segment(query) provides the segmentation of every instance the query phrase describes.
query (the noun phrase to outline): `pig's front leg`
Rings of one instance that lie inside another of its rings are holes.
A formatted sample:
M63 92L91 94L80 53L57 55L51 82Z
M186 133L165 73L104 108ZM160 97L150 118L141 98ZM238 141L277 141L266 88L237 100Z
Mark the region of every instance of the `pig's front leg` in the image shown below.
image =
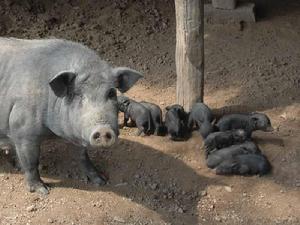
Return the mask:
M89 157L86 149L82 149L80 155L80 159L83 170L89 181L94 184L98 186L106 184L106 180L107 180L105 177L100 175L96 168L93 164Z
M124 121L123 126L128 126L128 121L130 117L128 113L126 112L124 112Z
M48 188L43 182L40 177L40 175L38 169L40 150L40 143L35 142L32 140L19 140L15 143L16 147L16 150L17 154L21 167L25 173L25 177L27 182L28 188L30 192L37 192L41 194L46 194L50 193Z
M146 134L145 133L145 129L143 125L144 124L137 123L138 132L137 130L136 135L136 136L140 136L144 137Z

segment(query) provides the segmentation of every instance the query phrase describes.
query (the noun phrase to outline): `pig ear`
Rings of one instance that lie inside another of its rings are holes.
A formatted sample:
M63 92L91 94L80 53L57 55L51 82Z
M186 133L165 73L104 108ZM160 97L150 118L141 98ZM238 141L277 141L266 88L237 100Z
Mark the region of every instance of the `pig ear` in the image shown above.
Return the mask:
M169 109L170 111L170 106L168 106L164 108L168 111Z
M116 89L117 87L119 91L123 93L129 90L139 79L143 77L143 75L137 71L130 69L126 67L118 67L113 69L113 73L116 78Z
M57 97L61 97L61 98L65 96L71 92L73 88L74 83L74 79L76 76L77 75L73 72L67 71L62 71L53 77L49 82L49 84L51 88Z
M251 116L251 119L255 125L257 124L258 120L258 118L253 116L252 118Z
M233 170L238 170L239 168L239 164L236 162L232 162L231 167Z

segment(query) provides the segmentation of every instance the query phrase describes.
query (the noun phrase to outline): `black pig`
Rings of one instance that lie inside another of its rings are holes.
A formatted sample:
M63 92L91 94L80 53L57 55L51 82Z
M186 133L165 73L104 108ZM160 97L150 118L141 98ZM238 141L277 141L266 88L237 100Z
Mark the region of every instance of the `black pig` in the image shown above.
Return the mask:
M215 149L219 149L227 147L232 145L235 144L244 142L246 139L246 134L244 130L239 129L239 130L226 131L222 132L222 131L209 134L205 140L204 139L204 144L206 152L206 156L207 155L212 151Z
M174 105L166 107L167 113L166 111L165 120L165 125L169 134L171 139L176 141L180 141L186 139L188 134L187 122L188 118L188 114L185 112L183 107L177 104Z
M265 156L261 154L248 154L244 155L238 155L230 159L224 161L216 167L216 174L221 175L253 175L257 174L262 175L266 174L271 170L271 166L269 162Z
M262 113L250 113L248 114L234 114L226 115L221 118L216 125L220 131L223 131L237 129L241 129L245 130L248 138L250 138L253 131L258 130L267 131L265 132L270 132L274 130L268 117L268 116Z
M162 135L166 132L165 131L162 119L162 111L159 106L153 103L148 102L144 101L141 101L140 104L141 104L147 108L150 111L152 120L153 122L154 134L157 135Z
M213 127L212 122L214 118L212 113L209 107L203 103L196 103L192 108L190 114L189 113L188 126L191 131L194 125L196 125L202 137L205 138L212 132L213 132Z
M233 157L237 155L246 154L260 154L260 150L258 148L255 143L251 142L243 142L245 143L230 146L226 148L218 149L213 150L208 156L206 162L208 167L210 168L214 168L224 161Z
M132 119L130 120L135 123L138 129L137 135L139 136L140 135L144 136L146 134L150 134L152 129L152 123L151 114L149 110L146 107L139 103L125 96L118 96L118 107L121 112L124 112L124 126L127 126L128 119Z

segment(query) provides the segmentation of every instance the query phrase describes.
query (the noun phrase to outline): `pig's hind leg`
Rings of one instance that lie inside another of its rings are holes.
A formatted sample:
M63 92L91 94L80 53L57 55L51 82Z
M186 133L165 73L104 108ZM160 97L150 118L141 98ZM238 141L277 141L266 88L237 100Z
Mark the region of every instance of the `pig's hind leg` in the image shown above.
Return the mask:
M192 116L189 116L187 125L189 130L192 131L194 126L194 118L193 120Z
M29 191L32 192L37 192L41 194L47 194L49 193L49 189L44 183L41 179L40 176L38 169L40 152L40 143L35 142L31 140L19 140L15 145L18 158L22 169L23 169L27 183Z
M136 123L138 130L136 133L137 136L145 136L146 135L145 132L145 128L143 122L142 124L140 123Z
M125 112L124 114L124 118L123 127L128 126L128 121L130 117L128 114L128 113Z

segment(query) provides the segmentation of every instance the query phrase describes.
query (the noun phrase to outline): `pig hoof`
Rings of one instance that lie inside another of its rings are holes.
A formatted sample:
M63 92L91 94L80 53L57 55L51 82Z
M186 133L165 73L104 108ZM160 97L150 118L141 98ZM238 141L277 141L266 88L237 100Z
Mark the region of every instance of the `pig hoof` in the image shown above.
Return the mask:
M140 136L143 137L147 135L143 132L139 131L136 133L136 136Z
M99 176L97 177L89 178L90 181L93 185L98 186L102 186L106 184L106 180L102 178Z
M154 133L154 135L159 136L160 134L160 130L158 129L156 129Z
M41 182L42 183L30 184L28 187L29 191L31 192L35 192L40 194L45 195L49 194L49 187L43 183Z

